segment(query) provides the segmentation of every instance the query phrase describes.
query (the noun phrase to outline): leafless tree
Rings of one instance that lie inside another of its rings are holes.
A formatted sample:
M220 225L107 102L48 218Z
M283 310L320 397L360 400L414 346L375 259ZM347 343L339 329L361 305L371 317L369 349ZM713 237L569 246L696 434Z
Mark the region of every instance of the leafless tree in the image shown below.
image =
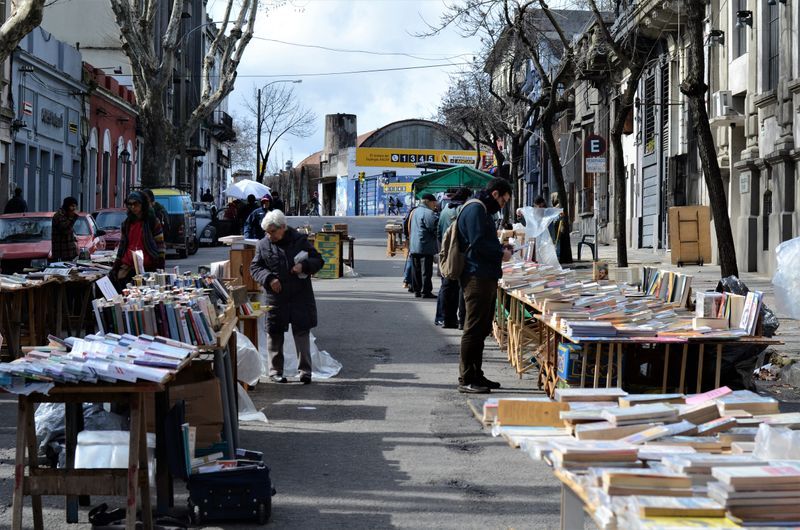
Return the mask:
M205 53L200 74L200 96L194 108L187 110L185 123L173 124L167 111L165 95L173 84L175 59L184 36L180 30L184 0L172 0L169 18L164 28L155 27L156 13L166 0L109 0L122 36L123 50L130 61L133 74L132 78L143 135L145 156L143 160L143 186L155 186L169 183L175 157L199 127L233 89L239 63L246 48L252 37L260 0L228 0L220 22L216 27L216 34Z
M236 114L232 114L233 128L236 134L236 138L228 143L230 154L231 168L236 169L250 169L255 166L256 160L255 123L248 118Z
M705 180L709 194L709 199L715 227L721 271L721 276L739 275L734 242L729 217L726 190L718 162L715 144L705 104L705 97L708 87L705 82L705 62L704 53L690 53L688 54L688 66L685 78L680 87L681 91L688 99L692 127L696 135L698 148ZM702 50L704 46L704 26L703 19L706 15L706 0L692 0L686 2L687 34L690 50Z
M275 82L253 90L253 99L244 103L255 122L255 136L257 144L256 167L256 177L258 182L264 182L264 178L267 173L271 155L278 141L286 135L304 139L316 131L315 123L318 117L309 109L304 107L297 98L293 87L288 83Z
M47 0L12 0L11 5L11 14L0 27L0 63L4 62L6 58L11 55L19 43L27 34L40 25L43 18L43 13Z

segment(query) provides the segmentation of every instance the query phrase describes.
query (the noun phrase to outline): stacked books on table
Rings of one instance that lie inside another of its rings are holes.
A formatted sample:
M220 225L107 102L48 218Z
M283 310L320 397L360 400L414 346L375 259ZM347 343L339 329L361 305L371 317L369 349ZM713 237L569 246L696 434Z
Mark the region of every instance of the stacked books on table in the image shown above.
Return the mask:
M197 350L194 346L162 337L122 335L113 334L103 335L98 334L80 338L73 337L63 340L53 338L59 346L37 348L27 352L25 356L8 363L0 363L0 384L5 388L14 387L14 378L45 383L105 383L148 381L158 383L164 383L183 367Z
M733 520L744 525L775 523L800 525L800 461L789 464L727 467L713 467L711 473L718 482L708 483L708 496L723 505Z
M166 288L193 289L204 289L218 297L224 304L228 301L230 296L228 291L222 283L216 276L209 274L200 274L188 272L181 273L176 266L172 272L150 272L138 275L134 279L133 284L129 286L129 291L134 292L139 288L145 287L149 291Z
M98 299L92 302L97 325L101 333L161 335L185 343L202 346L217 344L217 338L215 332L220 326L220 320L216 308L204 290L195 288L173 288L168 289L146 288L135 288L126 290L126 294L110 300Z
M595 467L642 467L642 462L638 460L638 449L634 445L618 441L599 441L583 442L575 440L558 440L551 443L552 449L550 457L554 465L569 469Z

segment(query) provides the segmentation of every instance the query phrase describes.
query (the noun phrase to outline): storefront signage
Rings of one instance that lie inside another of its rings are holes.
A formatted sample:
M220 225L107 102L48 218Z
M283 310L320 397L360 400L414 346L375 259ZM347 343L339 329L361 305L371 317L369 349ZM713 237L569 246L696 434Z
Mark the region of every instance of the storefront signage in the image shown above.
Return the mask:
M23 104L23 114L25 115L32 116L33 114L33 103L30 101L24 101Z
M412 192L412 182L397 182L393 183L388 183L383 185L383 190L385 194L410 193Z
M59 114L47 108L43 108L41 111L41 122L56 128L62 128L64 120L63 117L63 113Z
M607 169L606 165L607 159L606 157L593 157L585 159L585 171L588 173L606 173Z
M356 148L356 165L360 167L415 167L416 164L429 162L470 165L474 167L476 160L476 153L473 151L451 150L407 149L381 148ZM487 153L481 153L482 160L490 155Z

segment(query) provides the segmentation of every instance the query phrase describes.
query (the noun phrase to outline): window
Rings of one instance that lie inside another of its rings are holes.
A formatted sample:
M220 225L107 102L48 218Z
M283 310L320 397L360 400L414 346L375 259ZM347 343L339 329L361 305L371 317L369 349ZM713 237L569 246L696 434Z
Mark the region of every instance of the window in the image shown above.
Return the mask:
M644 100L642 110L644 114L643 119L643 135L644 151L645 155L655 152L655 131L656 125L655 120L656 116L655 111L655 75L652 73L645 78L644 87Z
M768 5L767 18L768 59L767 63L766 82L765 90L776 90L778 82L778 70L780 41L779 28L779 4Z
M747 40L748 36L747 31L748 26L742 23L741 27L734 27L732 53L734 59L741 56L747 52ZM737 12L747 10L747 0L734 0L733 5L734 20Z
M771 190L766 190L763 195L762 227L762 250L766 251L770 251L769 231L770 217L772 213L772 194Z

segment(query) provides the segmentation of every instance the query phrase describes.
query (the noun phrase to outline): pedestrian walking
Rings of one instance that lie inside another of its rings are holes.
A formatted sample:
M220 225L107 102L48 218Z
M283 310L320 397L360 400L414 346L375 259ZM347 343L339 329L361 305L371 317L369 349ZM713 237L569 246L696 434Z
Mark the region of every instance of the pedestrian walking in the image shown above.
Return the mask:
M432 292L433 257L437 252L437 241L436 237L438 224L438 220L435 210L437 206L436 198L431 194L424 194L421 198L422 204L416 208L410 218L410 224L409 250L412 260L412 287L416 297L429 298L437 298Z
M132 279L135 274L134 251L141 251L143 256L144 271L152 272L165 268L165 256L166 250L163 227L156 214L155 209L148 199L147 194L137 191L132 191L126 200L127 216L120 227L120 240L116 258L109 276L112 281L119 290L125 287Z
M510 183L502 178L493 178L478 195L478 201L465 204L457 220L459 245L464 251L465 262L461 282L464 292L466 315L460 350L459 384L458 390L463 393L489 393L491 389L500 388L500 384L486 378L482 370L484 343L491 331L495 306L497 283L502 274L501 263L511 258L511 250L502 246L498 239L493 218L509 201L512 191Z
M70 196L64 199L61 207L54 214L52 219L51 236L51 253L53 261L70 261L75 259L79 254L78 242L74 232L74 225L78 218L78 202L75 198Z
M435 319L436 325L451 329L463 327L464 316L463 309L459 311L463 306L463 294L458 280L451 280L442 276L437 301L437 313ZM440 214L437 230L437 239L441 248L441 243L445 233L455 219L463 206L472 194L470 188L458 188L451 196L447 205Z
M255 239L259 240L264 238L265 234L261 223L267 212L268 212L274 209L271 207L272 197L270 193L266 193L260 200L261 207L253 211L248 217L245 223L244 230L244 237L247 239Z
M320 203L318 195L318 192L314 191L311 199L309 205L309 210L308 215L313 216L320 216Z
M24 213L28 211L28 207L26 201L22 197L22 190L20 187L16 187L14 191L14 195L7 203L4 210L4 214Z
M279 197L279 193L275 190L271 190L271 194L272 198L271 206L273 210L279 210L285 213L286 215L286 211L284 201Z
M202 195L201 200L203 202L213 203L214 202L214 198L211 192L210 188L206 189L205 193Z
M169 230L169 216L165 207L155 199L153 191L149 189L142 190L143 191L149 203L150 208L153 212L157 220L161 223L162 231L166 234Z
M272 381L278 383L287 382L283 376L284 358L283 350L285 333L291 325L294 340L299 358L300 381L305 384L311 383L312 371L309 331L317 325L317 310L310 276L322 268L324 261L320 254L308 241L306 236L288 226L283 212L275 210L267 213L262 220L262 229L266 235L256 246L256 252L250 267L251 277L265 288L267 305L271 308L267 316L268 347L270 362L269 374Z
M255 195L249 194L247 197L247 201L242 204L238 207L237 216L238 227L240 232L244 233L245 224L248 218L252 212L258 208Z

